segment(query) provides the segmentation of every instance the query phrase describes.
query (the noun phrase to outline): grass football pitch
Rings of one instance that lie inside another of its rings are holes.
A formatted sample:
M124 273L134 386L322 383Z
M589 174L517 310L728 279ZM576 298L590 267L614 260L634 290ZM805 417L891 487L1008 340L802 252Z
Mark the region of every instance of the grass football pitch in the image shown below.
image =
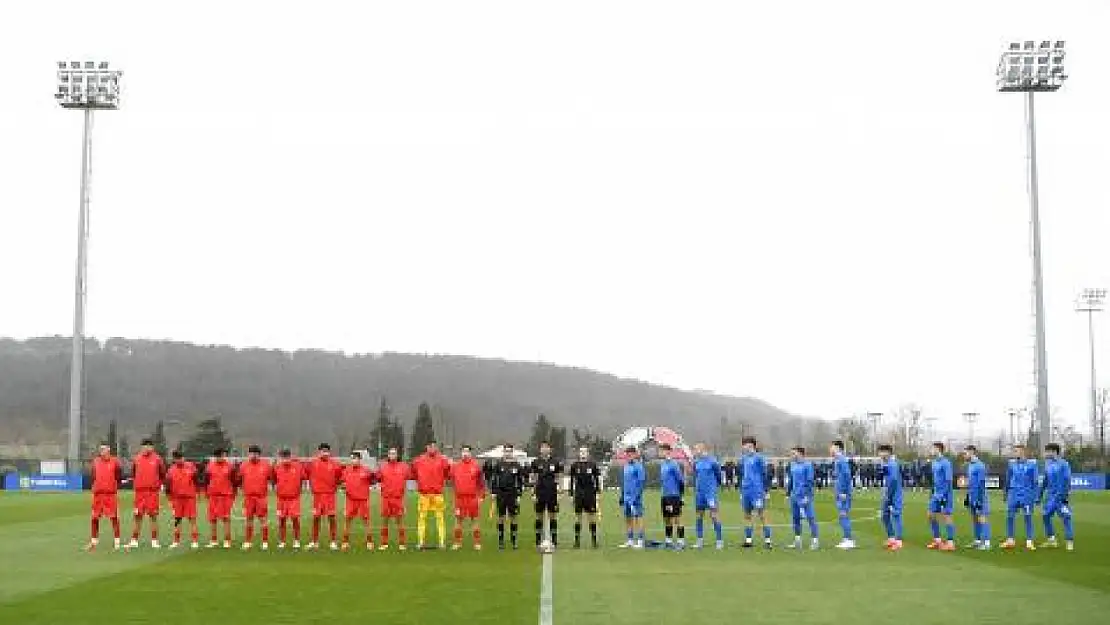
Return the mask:
M570 551L572 516L566 511L560 517L561 550L551 558L551 622L581 625L657 623L1010 623L1104 623L1110 620L1110 493L1079 493L1073 502L1077 523L1077 550L936 553L923 548L928 531L923 495L909 495L906 507L906 548L897 554L883 551L875 491L856 494L855 529L861 549L845 553L831 548L840 535L829 498L819 500L823 549L813 553L738 549L742 523L736 493L726 495L721 507L729 548L723 551L625 551L614 548L624 535L613 496L607 498L601 523L605 541L602 550ZM521 551L497 552L493 521L485 520L483 551L265 553L216 550L167 551L170 521L162 518L162 551L145 547L129 553L112 553L109 527L104 523L100 552L82 553L88 530L88 495L0 493L0 624L200 623L277 624L342 622L438 625L482 623L527 624L540 622L542 560L533 550L532 512L525 508L521 517ZM775 494L771 511L778 548L789 538L782 498ZM648 494L648 537L662 537L656 496ZM995 495L993 527L996 545L1005 523ZM968 542L970 527L966 513L957 514L960 544ZM1037 518L1038 545L1043 532ZM686 515L692 537L693 517ZM124 520L125 540L131 523Z

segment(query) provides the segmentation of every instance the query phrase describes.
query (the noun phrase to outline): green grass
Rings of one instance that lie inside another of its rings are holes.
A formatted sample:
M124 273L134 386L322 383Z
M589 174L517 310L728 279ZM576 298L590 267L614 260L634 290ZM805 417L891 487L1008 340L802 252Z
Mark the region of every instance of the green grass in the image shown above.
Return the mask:
M561 550L554 558L554 619L560 623L620 625L647 622L843 623L848 622L952 623L957 621L1023 623L1100 623L1110 608L1110 493L1076 495L1077 551L935 553L923 549L927 531L923 497L910 497L906 512L906 550L891 554L882 550L873 494L858 494L855 529L861 549L845 554L830 548L840 534L834 523L822 524L824 549L818 552L748 551L628 552L611 548L623 537L615 502L607 501L602 522L606 548L598 551ZM274 624L351 620L400 624L535 623L539 610L541 560L531 550L532 516L529 509L521 516L522 551L498 553L491 521L485 524L486 551L353 553L172 552L143 549L130 553L80 553L87 531L88 496L0 493L0 623L197 623ZM724 499L723 520L730 527L742 525L735 493ZM657 537L660 523L654 497L649 497L648 526ZM571 533L572 517L564 511L560 528L565 548ZM782 497L775 496L771 522L783 523ZM822 499L817 510L824 521L834 519L830 501ZM997 499L993 533L998 539L1004 524ZM969 522L965 514L957 516L962 539L968 538ZM775 527L777 545L788 537L784 527ZM735 544L741 531L731 528L728 537ZM163 537L169 537L169 523L163 520Z

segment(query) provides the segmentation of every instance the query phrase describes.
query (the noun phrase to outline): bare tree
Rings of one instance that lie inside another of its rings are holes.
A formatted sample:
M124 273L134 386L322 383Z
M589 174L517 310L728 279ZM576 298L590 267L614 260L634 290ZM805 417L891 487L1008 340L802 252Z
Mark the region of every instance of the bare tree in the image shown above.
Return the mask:
M854 417L839 419L836 424L836 437L843 441L848 451L857 454L866 453L871 447L871 427L866 420Z

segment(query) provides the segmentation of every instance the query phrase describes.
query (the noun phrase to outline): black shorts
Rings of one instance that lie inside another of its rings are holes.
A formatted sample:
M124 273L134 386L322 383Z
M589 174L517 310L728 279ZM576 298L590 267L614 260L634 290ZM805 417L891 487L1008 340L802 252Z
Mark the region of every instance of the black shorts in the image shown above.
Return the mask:
M681 497L677 496L666 496L661 499L662 516L665 519L677 518L681 516L683 501Z
M520 509L519 496L514 494L497 494L495 498L497 514L500 517L508 516L513 517L519 516Z
M574 500L574 512L576 515L585 514L597 514L597 493L575 493Z
M553 493L537 493L534 508L537 515L544 513L557 514L559 511L557 494Z

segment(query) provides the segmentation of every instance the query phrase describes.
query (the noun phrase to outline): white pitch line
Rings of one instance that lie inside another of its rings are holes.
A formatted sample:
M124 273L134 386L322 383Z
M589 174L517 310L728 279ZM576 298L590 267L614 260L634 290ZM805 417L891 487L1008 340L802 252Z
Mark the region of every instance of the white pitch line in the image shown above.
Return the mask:
M545 553L541 557L542 565L540 597L539 616L539 625L552 625L553 621L553 555L549 553Z

